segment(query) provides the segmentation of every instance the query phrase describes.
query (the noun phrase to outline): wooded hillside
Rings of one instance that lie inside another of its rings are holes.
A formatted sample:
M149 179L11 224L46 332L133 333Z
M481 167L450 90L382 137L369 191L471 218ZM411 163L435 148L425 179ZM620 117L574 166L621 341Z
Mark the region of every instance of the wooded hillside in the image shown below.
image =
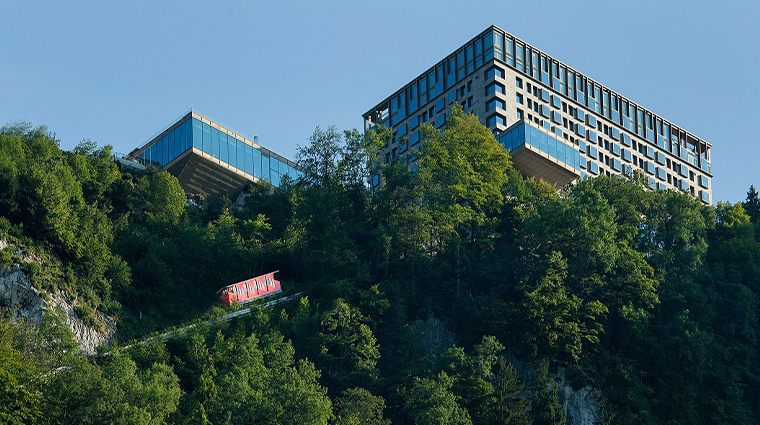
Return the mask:
M576 388L597 388L606 424L754 424L760 420L760 373L757 307L760 290L760 206L753 186L745 203L706 206L683 192L646 190L641 178L598 177L561 189L521 177L489 130L455 106L443 132L426 126L422 144L410 147L418 161L411 166L402 158L381 166L376 155L391 135L383 129L365 134L318 128L298 155L307 177L274 188L263 184L249 188L243 208L235 209L229 199L200 208L188 205L178 181L166 172L118 169L109 148L86 140L67 153L45 128L13 123L0 129L0 237L51 260L21 265L36 287L46 291L67 291L77 302L78 314L97 327L96 311L116 317L120 343L221 311L214 292L221 286L279 268L285 290L307 294L297 302L216 327L199 329L166 344L150 344L91 358L78 355L74 341L52 314L43 324L0 319L0 423L58 423L485 424L559 424L569 420L556 376L563 376ZM364 184L373 171L382 173L383 184L373 192ZM9 249L0 251L3 268L20 262Z

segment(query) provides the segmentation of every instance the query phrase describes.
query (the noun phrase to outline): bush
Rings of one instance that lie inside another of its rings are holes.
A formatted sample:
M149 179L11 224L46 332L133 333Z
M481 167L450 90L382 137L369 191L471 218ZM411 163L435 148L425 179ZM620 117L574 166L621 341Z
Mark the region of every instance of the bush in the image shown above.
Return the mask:
M86 326L93 328L99 331L105 330L103 324L99 322L96 318L96 314L94 309L88 304L80 304L74 307L74 311Z
M14 262L15 257L13 248L10 245L0 250L0 265L4 268L9 267L13 265L15 261Z

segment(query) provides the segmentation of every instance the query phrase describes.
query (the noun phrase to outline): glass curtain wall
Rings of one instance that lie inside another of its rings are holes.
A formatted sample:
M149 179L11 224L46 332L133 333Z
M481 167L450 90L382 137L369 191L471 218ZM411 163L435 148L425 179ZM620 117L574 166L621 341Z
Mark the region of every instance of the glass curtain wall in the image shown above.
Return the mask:
M157 140L148 148L141 153L142 158L160 168L165 166L192 147L196 148L236 168L260 179L268 181L275 186L279 186L286 175L294 180L304 175L301 171L296 169L293 164L266 151L254 147L195 118L190 118L178 125L168 133Z
M568 165L576 169L580 169L580 155L577 149L573 146L568 145L554 137L547 134L523 122L508 132L503 133L499 138L499 142L512 152L519 150L522 146L527 144L536 148L547 154L553 158Z

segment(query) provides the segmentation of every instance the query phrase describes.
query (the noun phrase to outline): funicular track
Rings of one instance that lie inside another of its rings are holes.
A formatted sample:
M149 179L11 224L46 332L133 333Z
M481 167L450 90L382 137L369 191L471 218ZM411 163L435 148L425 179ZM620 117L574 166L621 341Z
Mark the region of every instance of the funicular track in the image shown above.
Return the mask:
M125 346L120 347L121 350L127 350L136 346L158 342L165 342L171 339L182 336L190 330L194 328L206 328L222 322L229 322L233 320L247 315L260 308L267 309L273 308L279 305L302 297L303 293L299 292L291 295L271 300L261 304L257 304L228 313L222 316L197 323L190 324L153 336L137 341ZM112 352L109 351L100 355L108 355Z

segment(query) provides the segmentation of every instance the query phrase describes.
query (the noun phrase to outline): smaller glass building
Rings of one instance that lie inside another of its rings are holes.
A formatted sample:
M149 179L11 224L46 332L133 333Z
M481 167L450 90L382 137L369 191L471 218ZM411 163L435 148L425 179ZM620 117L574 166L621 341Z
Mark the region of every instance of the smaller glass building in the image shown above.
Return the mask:
M520 120L499 134L498 141L509 151L512 158L514 167L524 175L546 181L560 188L580 176L581 155L576 147L555 136L545 129L539 127L532 122Z
M152 164L176 176L187 193L200 194L207 198L214 198L224 195L234 199L247 184L267 181L277 188L286 177L294 180L304 175L293 162L259 145L256 138L252 141L191 110L176 122L160 133L143 146L131 152L128 157L145 164Z

